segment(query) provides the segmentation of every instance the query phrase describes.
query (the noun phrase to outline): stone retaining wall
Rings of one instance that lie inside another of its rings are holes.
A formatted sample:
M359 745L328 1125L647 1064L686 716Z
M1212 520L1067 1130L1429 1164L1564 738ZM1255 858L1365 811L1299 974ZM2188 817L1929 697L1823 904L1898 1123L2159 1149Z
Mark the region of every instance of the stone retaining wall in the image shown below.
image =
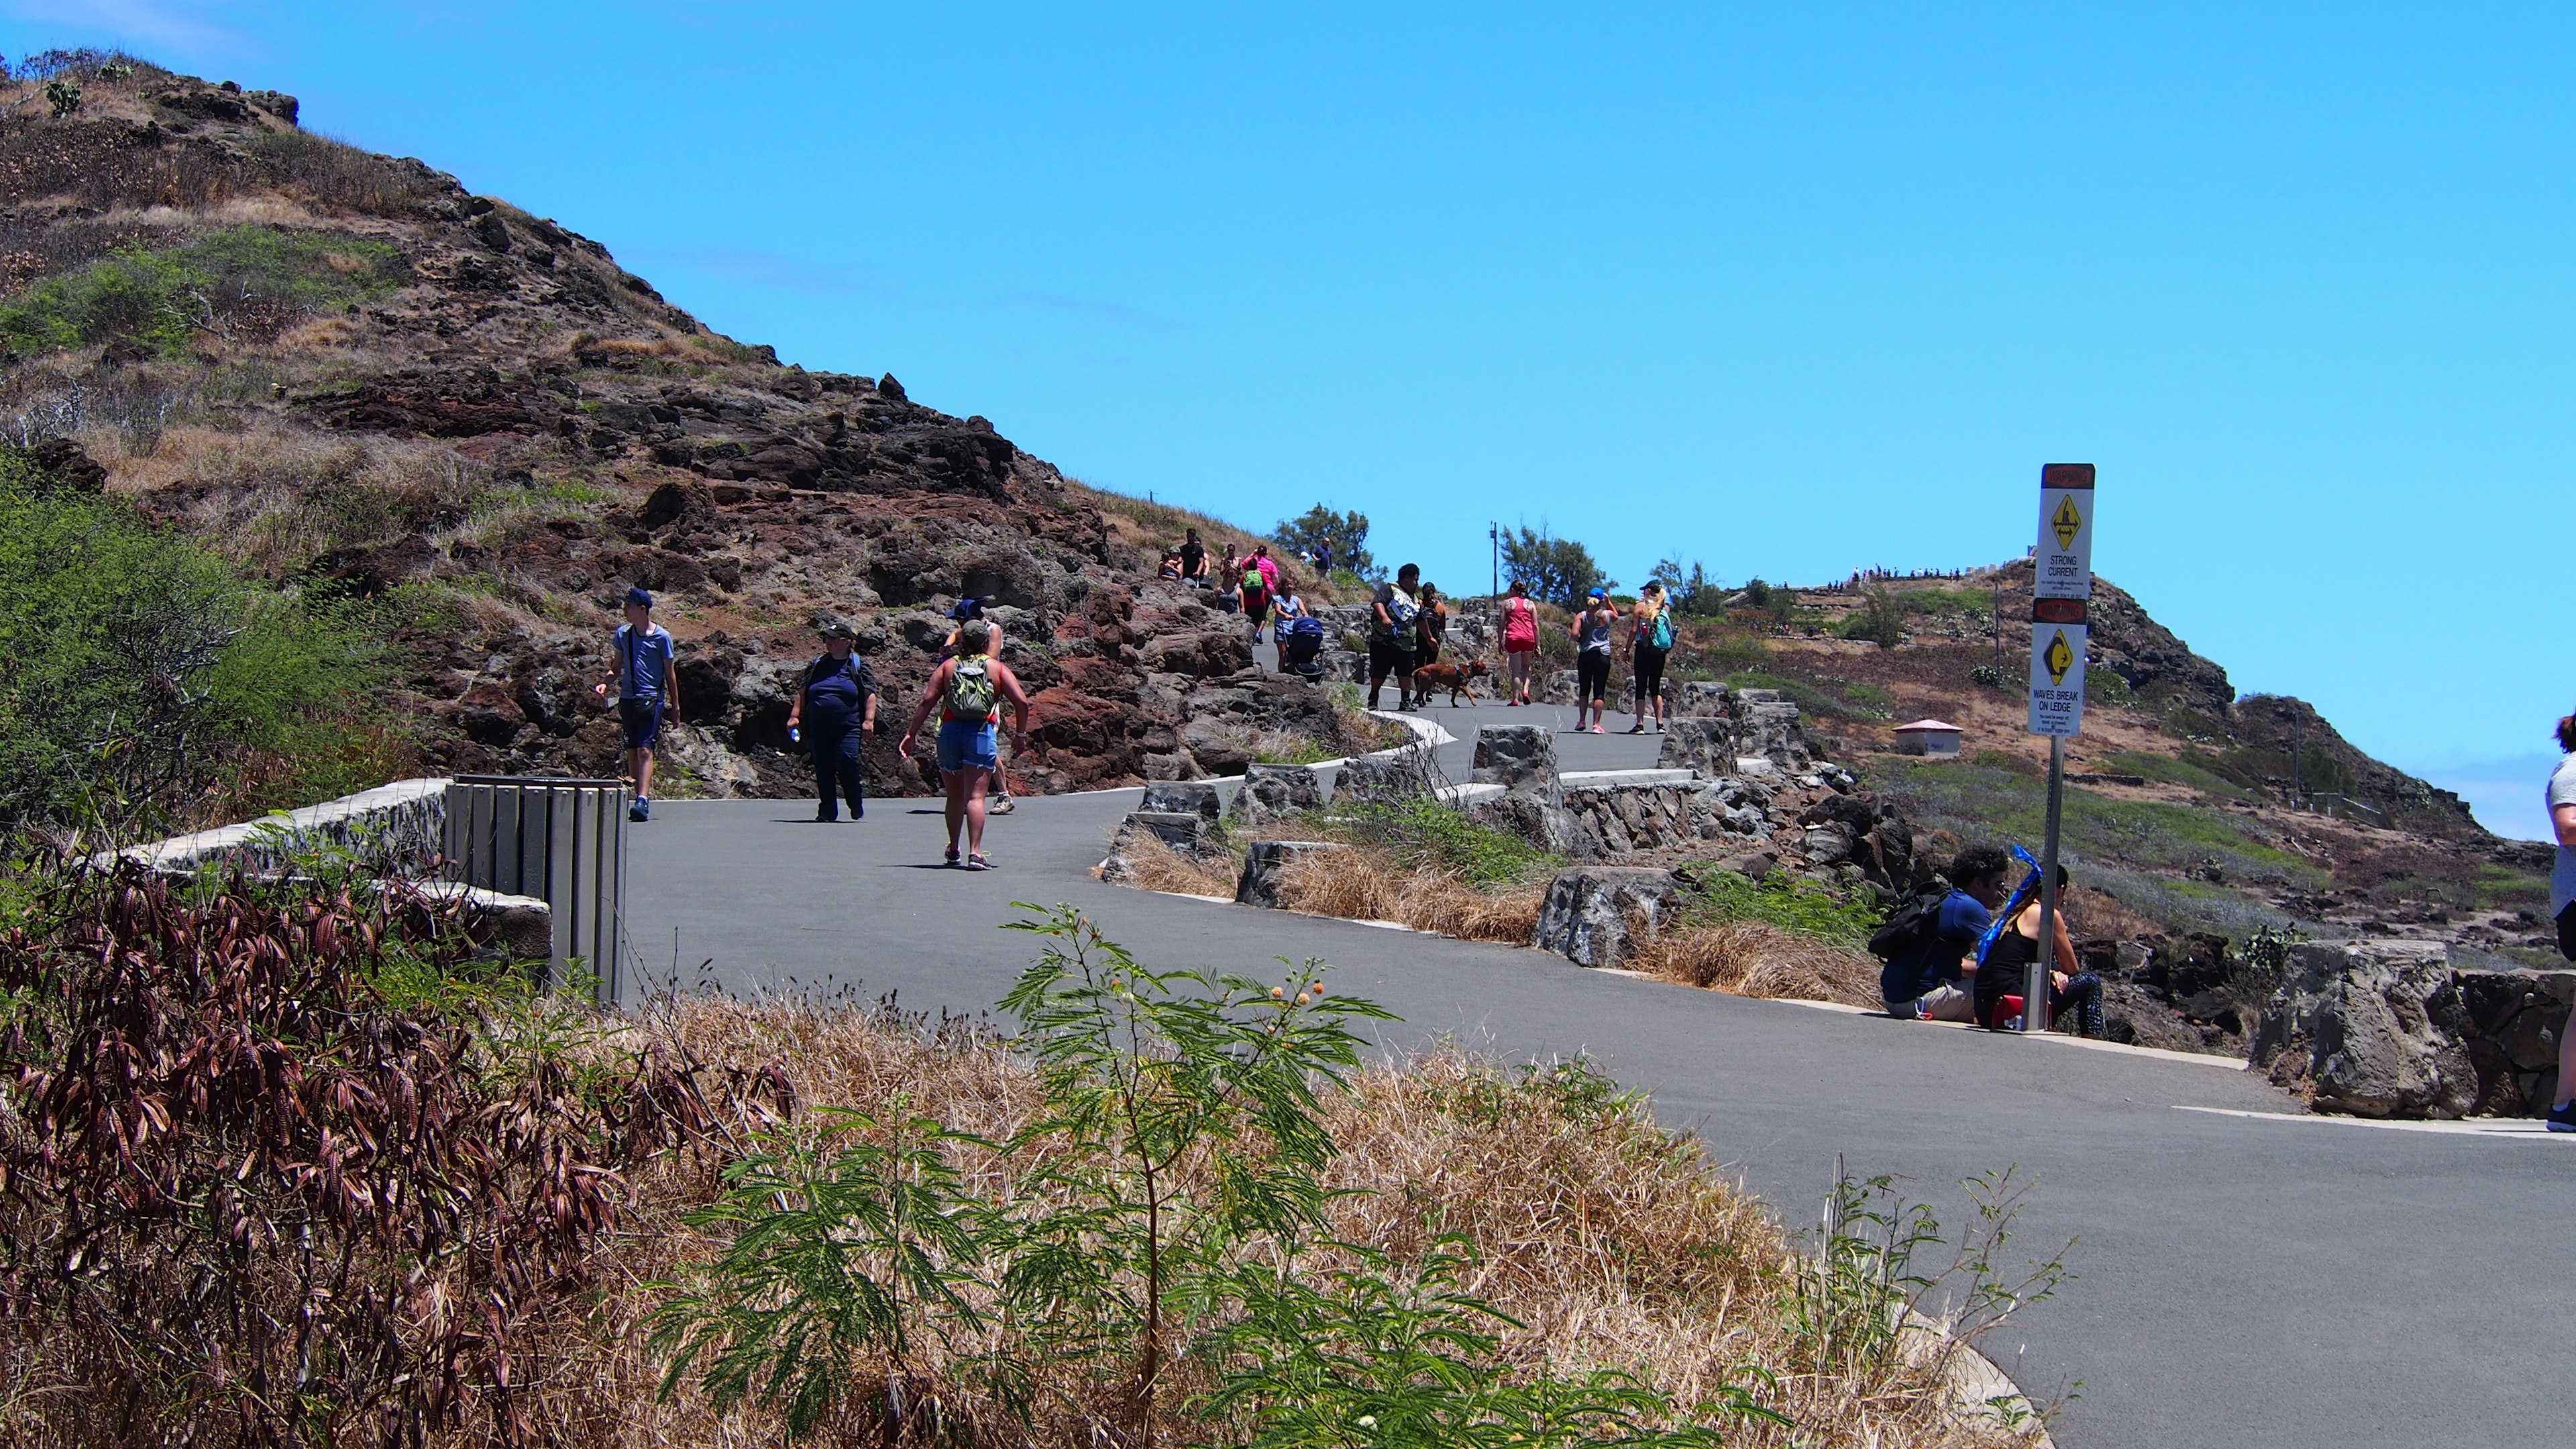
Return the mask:
M1768 818L1741 781L1727 779L1645 786L1591 785L1564 788L1562 808L1570 835L1597 856L1612 857L1706 840L1759 841L1769 834Z

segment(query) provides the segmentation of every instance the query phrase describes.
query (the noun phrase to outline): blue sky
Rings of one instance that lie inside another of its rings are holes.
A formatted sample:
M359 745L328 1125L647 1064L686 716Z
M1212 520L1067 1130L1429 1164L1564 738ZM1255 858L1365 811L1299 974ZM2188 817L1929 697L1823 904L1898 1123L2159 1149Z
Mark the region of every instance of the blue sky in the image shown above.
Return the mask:
M298 94L309 127L430 163L594 237L714 327L811 367L898 374L917 400L974 413L1075 476L1264 525L1319 500L1370 514L1374 546L1462 589L1484 587L1489 518L1581 538L1626 582L1676 553L1723 576L1820 581L1862 565L1936 568L2016 556L2030 540L2038 465L2087 459L2102 470L2097 564L2247 690L2300 694L2367 750L2471 794L2493 828L2539 835L2550 722L2573 707L2569 420L2576 9L2560 6L1452 6L1149 7L0 3L0 47L119 43L177 68Z

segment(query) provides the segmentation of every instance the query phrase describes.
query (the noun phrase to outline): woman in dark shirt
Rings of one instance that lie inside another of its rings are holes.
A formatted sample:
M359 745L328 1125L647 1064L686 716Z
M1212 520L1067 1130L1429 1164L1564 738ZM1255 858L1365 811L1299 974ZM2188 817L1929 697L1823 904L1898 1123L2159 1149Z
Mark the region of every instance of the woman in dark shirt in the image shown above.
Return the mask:
M1974 994L1977 1023L1990 1029L2003 1029L2003 996L2026 994L2030 967L2037 958L2042 904L2035 890L2030 899L2012 914L1975 973ZM2061 908L2052 921L2057 968L2051 972L2050 1019L2058 1022L2072 1011L2079 1034L2098 1038L2104 1034L2101 977L2091 972L2069 972L2077 961ZM2061 894L2069 879L2062 865L2057 872Z

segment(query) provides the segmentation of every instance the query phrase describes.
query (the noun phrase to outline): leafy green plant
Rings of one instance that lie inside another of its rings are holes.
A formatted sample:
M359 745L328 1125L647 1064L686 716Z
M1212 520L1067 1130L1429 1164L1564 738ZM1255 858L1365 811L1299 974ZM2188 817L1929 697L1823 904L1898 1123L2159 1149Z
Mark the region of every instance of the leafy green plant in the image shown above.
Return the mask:
M76 81L58 78L47 82L44 92L53 119L61 120L80 110L83 97L82 88Z
M1867 590L1861 605L1835 630L1839 637L1876 643L1882 649L1895 647L1905 640L1905 608L1887 589L1880 587Z
M665 1394L695 1371L720 1413L753 1398L779 1402L791 1435L805 1435L851 1389L858 1365L881 1353L889 1362L889 1390L909 1379L914 1342L924 1334L981 1329L986 1319L968 1296L977 1283L977 1259L995 1230L946 1150L954 1144L990 1145L912 1113L899 1093L883 1120L855 1110L831 1109L817 1134L782 1129L763 1134L751 1154L725 1170L725 1189L715 1202L684 1216L690 1227L729 1230L731 1238L709 1274L713 1290L675 1293L656 1310L648 1344L666 1357Z
M1474 1260L1459 1240L1442 1237L1407 1271L1377 1251L1346 1246L1356 1265L1309 1277L1248 1265L1233 1280L1242 1314L1207 1345L1219 1360L1218 1386L1201 1405L1203 1413L1238 1421L1254 1449L1450 1449L1542 1449L1575 1444L1615 1444L1645 1449L1686 1449L1723 1444L1716 1421L1756 1419L1785 1424L1787 1419L1760 1406L1746 1385L1725 1384L1715 1400L1679 1411L1668 1397L1619 1370L1507 1377L1495 1329L1515 1322L1457 1287Z

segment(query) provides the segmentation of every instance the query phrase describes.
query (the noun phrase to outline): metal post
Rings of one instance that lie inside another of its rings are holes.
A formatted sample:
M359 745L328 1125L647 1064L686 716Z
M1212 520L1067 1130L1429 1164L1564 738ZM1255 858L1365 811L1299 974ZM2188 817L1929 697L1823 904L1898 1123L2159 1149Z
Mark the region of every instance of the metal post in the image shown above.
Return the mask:
M2052 735L2045 835L2041 872L2041 908L2038 949L2026 983L2021 1029L2026 1033L2047 1030L2052 973L2056 969L2055 943L2058 896L2057 874L2064 781L2064 736Z
M1499 576L1499 523L1489 521L1489 543L1491 547L1492 582L1492 596L1499 599L1501 595Z

